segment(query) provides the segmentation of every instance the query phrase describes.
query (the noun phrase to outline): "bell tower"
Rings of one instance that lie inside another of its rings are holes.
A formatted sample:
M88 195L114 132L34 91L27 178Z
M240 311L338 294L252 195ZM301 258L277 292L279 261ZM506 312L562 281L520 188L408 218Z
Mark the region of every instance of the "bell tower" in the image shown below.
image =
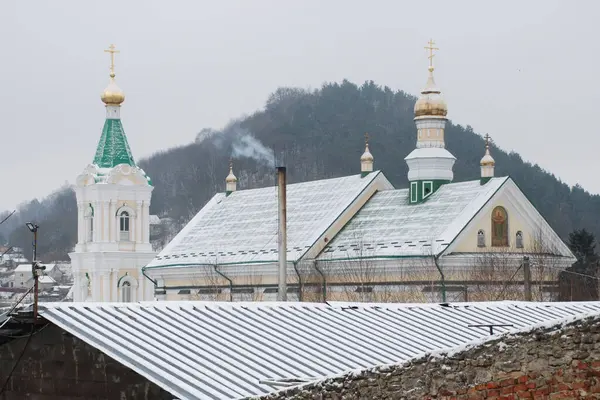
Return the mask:
M129 302L153 299L153 287L142 277L141 268L151 261L155 255L149 240L149 209L153 187L150 178L135 163L120 117L121 104L126 100L124 94L115 81L115 45L104 51L110 54L110 67L109 84L101 95L106 111L106 119L93 161L76 179L76 194L78 210L78 239L74 251L69 254L72 261L74 278L73 301L113 302L118 301Z

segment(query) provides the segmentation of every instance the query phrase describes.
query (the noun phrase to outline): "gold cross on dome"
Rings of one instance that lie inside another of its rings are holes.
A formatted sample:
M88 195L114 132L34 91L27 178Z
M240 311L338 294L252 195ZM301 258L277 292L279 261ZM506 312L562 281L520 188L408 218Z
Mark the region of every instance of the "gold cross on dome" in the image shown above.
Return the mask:
M108 49L105 49L104 52L110 53L111 61L110 69L111 75L112 76L114 77L114 59L115 53L121 53L119 52L121 51L115 50L115 45L113 44L111 44Z
M489 134L486 133L485 137L484 137L485 139L486 147L489 147L490 138Z
M368 145L369 138L369 134L367 133L365 133L365 144Z
M439 48L435 47L434 48L435 43L432 38L430 41L428 42L428 46L425 47L426 50L429 50L429 57L428 55L429 61L429 67L432 68L433 68L433 64L434 50L439 50Z

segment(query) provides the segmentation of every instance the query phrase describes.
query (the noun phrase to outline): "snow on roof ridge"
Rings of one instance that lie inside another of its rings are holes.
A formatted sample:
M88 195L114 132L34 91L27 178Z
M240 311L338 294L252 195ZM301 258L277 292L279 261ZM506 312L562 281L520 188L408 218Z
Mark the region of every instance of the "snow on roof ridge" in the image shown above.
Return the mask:
M466 308L471 307L486 308L513 307L517 306L525 308L538 307L561 307L572 306L573 302L534 302L507 300L495 301L471 302L423 303L371 303L331 301L325 303L292 301L283 302L273 301L253 301L243 302L180 300L182 301L147 301L126 303L118 302L80 302L58 303L54 302L40 303L40 307L51 308L73 307L90 308L98 307L105 308L113 308L128 307L132 308L153 307L161 308L168 307L202 307L225 308L249 308L253 309L268 308L284 308L288 307L319 308L375 309L380 308ZM578 306L592 305L600 307L600 301L577 302Z
M332 182L337 180L353 178L359 178L364 179L361 174L354 174L350 175L346 175L335 177L320 179L309 180L300 182L286 184L287 188L294 188L299 186L304 185L312 184L316 182ZM277 189L277 185L271 185L257 188L239 189L232 193L248 193L254 191L264 190L269 189ZM365 177L372 179L381 171L375 170Z

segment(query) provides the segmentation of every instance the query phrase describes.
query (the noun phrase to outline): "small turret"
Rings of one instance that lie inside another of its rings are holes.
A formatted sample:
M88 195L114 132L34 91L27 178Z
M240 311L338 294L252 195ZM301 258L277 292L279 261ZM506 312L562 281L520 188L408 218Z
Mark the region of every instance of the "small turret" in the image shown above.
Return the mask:
M489 149L489 142L490 138L487 133L485 137L486 144L486 148L485 153L480 162L481 168L481 177L480 181L482 185L488 182L494 175L495 161L491 155Z
M229 165L229 173L227 177L226 178L226 194L227 196L231 194L232 192L236 191L237 181L237 179L233 172L233 164L232 160L230 160Z
M365 150L360 159L361 165L361 176L363 177L367 175L373 171L373 165L374 159L372 154L370 153L368 141L369 137L367 132L365 135Z

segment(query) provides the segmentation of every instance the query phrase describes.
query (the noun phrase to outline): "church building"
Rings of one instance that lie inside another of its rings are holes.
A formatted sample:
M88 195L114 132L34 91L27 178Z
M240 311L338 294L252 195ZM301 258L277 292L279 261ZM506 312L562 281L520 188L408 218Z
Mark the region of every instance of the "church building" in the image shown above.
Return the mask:
M280 236L278 186L240 191L232 163L222 193L217 193L158 255L154 253L149 239L152 181L134 161L119 115L125 96L115 82L114 45L105 51L111 55L110 80L101 97L106 107L106 119L93 162L77 177L78 241L71 255L74 277L73 300L93 302L196 299L205 300L269 300L282 299L310 301L331 300L417 302L435 301L520 300L552 300L557 297L558 273L575 262L575 257L510 177L496 177L487 137L478 181L453 182L454 156L444 147L448 108L434 80L433 42L429 42L429 78L415 106L416 146L407 156L409 188L395 188L381 171L374 170L374 158L367 139L357 175L286 185L287 233ZM277 245L282 236L287 240L285 261ZM278 297L279 279L283 271L287 285Z
M464 182L453 182L454 157L445 147L445 126L447 122L447 105L434 79L433 45L430 41L428 79L415 106L416 148L407 155L409 188L394 188L383 172L373 169L374 158L367 142L360 162L361 170L356 175L287 185L287 298L291 300L407 301L520 300L551 300L557 298L558 274L575 261L573 254L510 177L496 177L488 137L481 161L481 179ZM143 270L152 279L158 299L249 300L276 300L278 289L278 203L277 186L240 191L231 165L224 192L216 194L163 250Z
M106 109L106 119L93 161L76 179L76 195L78 211L78 234L76 247L70 255L74 277L73 300L98 302L121 301L125 302L151 300L154 295L154 288L148 280L142 278L142 268L156 256L149 241L150 223L149 209L153 187L150 178L136 165L124 131L120 116L121 105L125 100L124 94L115 81L114 57L117 52L112 44L107 51L111 57L109 86L100 95Z

